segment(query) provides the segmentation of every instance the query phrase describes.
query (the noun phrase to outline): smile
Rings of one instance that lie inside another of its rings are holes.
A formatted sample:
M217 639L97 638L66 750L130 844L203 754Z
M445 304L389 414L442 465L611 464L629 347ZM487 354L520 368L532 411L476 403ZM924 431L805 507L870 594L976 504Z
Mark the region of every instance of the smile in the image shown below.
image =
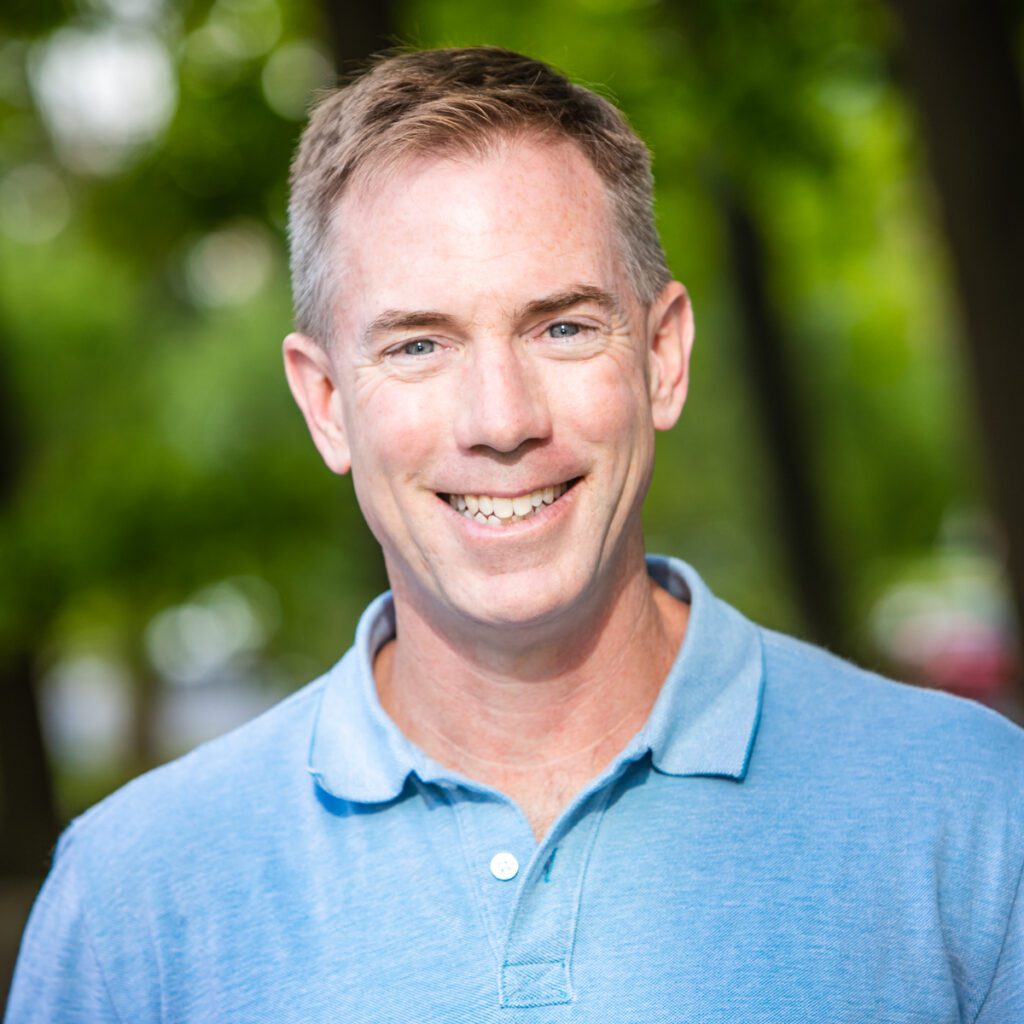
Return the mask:
M572 481L542 488L513 497L504 497L468 494L464 495L444 494L439 496L465 517L479 522L497 526L510 525L530 518L545 507L553 504L578 481Z

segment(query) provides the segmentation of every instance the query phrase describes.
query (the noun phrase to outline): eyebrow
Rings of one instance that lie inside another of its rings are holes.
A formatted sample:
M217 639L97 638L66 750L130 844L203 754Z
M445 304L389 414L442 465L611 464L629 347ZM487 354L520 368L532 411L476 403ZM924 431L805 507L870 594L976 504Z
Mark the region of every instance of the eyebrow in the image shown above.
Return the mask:
M435 311L413 311L387 310L373 319L363 332L363 339L368 341L392 331L427 329L452 326L454 318L446 314Z
M559 313L581 304L590 303L596 305L608 312L618 312L619 304L615 296L601 288L590 286L577 286L528 303L517 312L516 319L523 319L533 316Z
M514 319L518 321L535 316L556 314L586 303L594 304L611 313L619 311L619 303L615 296L603 289L594 286L580 285L531 301L515 311ZM363 341L370 341L379 336L393 331L422 330L453 327L456 323L456 318L448 314L432 310L386 310L373 319L363 332Z

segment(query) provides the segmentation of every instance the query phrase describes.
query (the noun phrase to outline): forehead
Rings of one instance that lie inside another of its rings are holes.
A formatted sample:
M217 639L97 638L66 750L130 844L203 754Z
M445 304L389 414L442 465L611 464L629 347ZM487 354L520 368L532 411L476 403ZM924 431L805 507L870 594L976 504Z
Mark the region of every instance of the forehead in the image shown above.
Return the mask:
M614 292L622 290L624 277L607 191L587 157L571 142L530 141L504 142L483 156L417 158L375 180L371 175L343 198L336 211L334 227L335 268L338 275L334 316L356 329L353 319L373 317L375 309L413 307L470 316L498 307L509 308L572 284L586 283Z

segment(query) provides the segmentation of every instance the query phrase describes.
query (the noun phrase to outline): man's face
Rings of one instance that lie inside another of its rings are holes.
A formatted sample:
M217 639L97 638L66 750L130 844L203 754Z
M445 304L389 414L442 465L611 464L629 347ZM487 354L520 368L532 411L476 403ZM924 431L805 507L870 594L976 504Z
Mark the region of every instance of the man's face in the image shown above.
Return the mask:
M649 311L640 307L626 278L603 184L587 160L571 143L515 142L484 158L424 159L345 197L337 213L337 280L333 346L323 359L328 431L313 429L320 450L335 471L351 469L359 504L384 553L395 595L438 624L538 628L608 596L642 552L640 509L652 468L654 427L670 427L682 405L691 321L681 286Z

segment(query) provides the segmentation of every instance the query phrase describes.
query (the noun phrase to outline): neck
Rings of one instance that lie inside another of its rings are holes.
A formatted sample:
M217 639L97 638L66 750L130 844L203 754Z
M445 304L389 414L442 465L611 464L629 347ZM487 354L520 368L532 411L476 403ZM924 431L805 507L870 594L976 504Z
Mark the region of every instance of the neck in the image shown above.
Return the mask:
M542 810L524 806L546 792L545 804L563 803L612 759L646 720L681 642L689 609L649 580L642 558L636 570L626 575L603 605L582 624L544 642L500 648L490 644L454 642L450 631L436 629L416 613L415 605L396 596L397 639L381 649L374 666L381 703L404 733L438 762L517 798L540 835L553 815L551 805ZM550 789L567 792L553 798Z

